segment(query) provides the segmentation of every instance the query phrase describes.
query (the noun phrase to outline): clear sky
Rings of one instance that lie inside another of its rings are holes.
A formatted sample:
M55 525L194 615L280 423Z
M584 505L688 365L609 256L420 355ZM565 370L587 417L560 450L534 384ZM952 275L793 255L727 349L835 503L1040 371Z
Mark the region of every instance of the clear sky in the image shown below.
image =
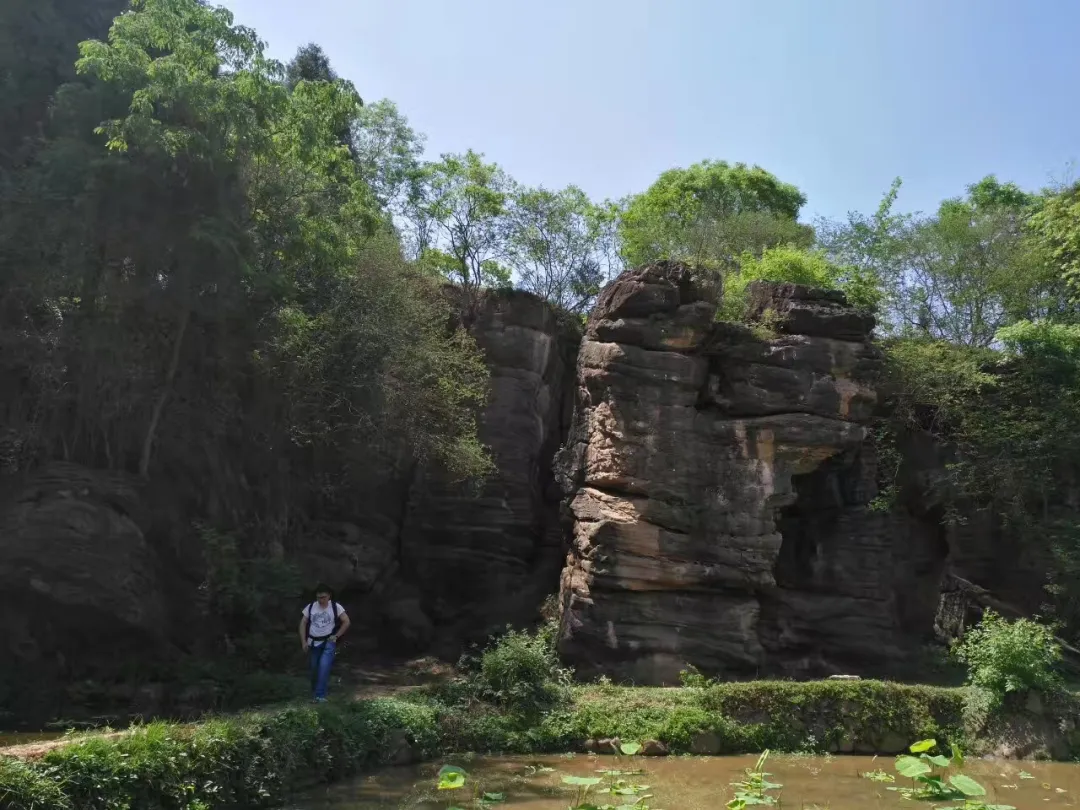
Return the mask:
M1080 0L485 0L224 0L239 22L256 29L274 57L287 61L302 43L318 42L340 75L352 80L366 101L390 97L418 131L427 134L428 155L473 148L501 165L520 182L554 188L574 183L597 199L644 190L662 170L707 158L756 163L801 188L808 197L804 218L873 209L895 175L905 179L899 207L927 211L989 172L1033 190L1067 176L1080 153L1080 45Z

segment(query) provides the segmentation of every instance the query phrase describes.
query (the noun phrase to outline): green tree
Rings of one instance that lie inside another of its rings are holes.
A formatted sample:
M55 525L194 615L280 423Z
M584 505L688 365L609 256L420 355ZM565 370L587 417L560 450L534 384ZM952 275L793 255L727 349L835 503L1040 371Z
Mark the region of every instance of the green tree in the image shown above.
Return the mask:
M353 126L352 149L362 177L383 207L398 214L403 214L410 183L418 175L425 137L414 131L393 102L384 99L359 109Z
M1054 268L1059 271L1067 284L1074 292L1080 284L1080 183L1075 183L1047 195L1044 204L1032 217L1029 224L1032 235L1038 246L1045 250Z
M758 255L767 247L788 244L809 247L813 240L812 229L796 221L806 197L794 186L783 182L762 168L716 161L704 161L685 169L674 169L664 172L648 190L627 200L619 227L624 257L629 265L637 265L664 258L676 258L698 261L724 260L749 252Z
M508 212L507 250L509 263L517 273L519 286L534 293L570 312L583 313L588 310L606 279L603 251L606 221L603 209L595 206L579 188L571 186L557 192L542 189L518 189L512 194Z
M78 68L87 81L58 92L48 140L0 199L0 298L9 328L2 331L6 421L26 437L27 452L140 471L149 476L164 469L173 481L235 481L243 468L268 514L283 509L307 486L291 487L279 459L296 447L295 461L305 463L317 442L324 456L360 446L398 445L465 475L483 473L489 462L476 439L475 410L484 397L483 368L468 336L451 327L451 314L437 287L397 258L390 226L390 219L340 134L356 125L361 107L349 82L301 81L289 92L281 65L266 58L253 31L233 24L231 14L194 0L142 0L114 23L107 42L86 41ZM398 325L377 337L356 329L383 311L396 313ZM305 380L305 399L297 399L296 380Z
M895 214L893 208L901 184L897 179L873 216L850 214L845 224L822 223L818 228L820 242L836 262L855 266L879 279L884 291L883 331L893 335L918 334L970 346L991 346L999 329L1021 318L1063 317L1064 311L1060 275L1029 235L1029 223L1041 206L1041 198L989 176L969 187L966 196L943 201L935 215Z
M286 68L285 82L290 90L294 89L300 81L333 83L339 78L331 65L329 58L318 44L310 43L299 48L296 55Z
M513 182L499 166L483 162L483 156L471 150L462 155L446 154L439 161L423 164L413 176L404 215L411 221L417 253L425 264L460 285L470 308L475 306L481 289L491 286L503 286L509 283L510 274L504 263L506 248L506 214Z

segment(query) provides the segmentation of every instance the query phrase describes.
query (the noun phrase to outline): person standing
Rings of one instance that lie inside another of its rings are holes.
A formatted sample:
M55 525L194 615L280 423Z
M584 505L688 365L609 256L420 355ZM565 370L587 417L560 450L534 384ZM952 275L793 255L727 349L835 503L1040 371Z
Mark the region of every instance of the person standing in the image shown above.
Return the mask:
M314 702L326 702L330 675L338 641L350 627L350 620L344 608L334 600L331 588L321 583L315 589L316 601L303 608L299 631L303 650L308 654Z

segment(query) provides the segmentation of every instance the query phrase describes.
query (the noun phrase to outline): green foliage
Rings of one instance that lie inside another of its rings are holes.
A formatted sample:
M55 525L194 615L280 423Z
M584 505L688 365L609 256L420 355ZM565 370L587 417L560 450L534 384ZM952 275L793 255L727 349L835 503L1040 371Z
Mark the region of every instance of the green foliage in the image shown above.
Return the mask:
M421 165L413 180L406 209L417 234L417 245L421 259L462 287L471 306L475 306L480 289L491 286L506 286L509 281L509 272L499 261L502 252L504 220L511 190L511 180L499 166L484 162L482 155L471 150L462 155L445 154L440 161Z
M912 781L912 786L889 787L888 790L896 792L906 799L938 803L959 801L963 810L1016 810L1009 805L987 805L981 797L986 796L986 789L976 781L960 771L965 761L959 747L953 746L947 757L942 753L932 753L940 748L935 739L928 739L912 744L909 749L912 755L902 755L897 758L895 768L899 776ZM862 776L881 782L895 780L880 772Z
M1060 677L1056 670L1062 656L1061 648L1054 635L1053 629L1036 621L1027 619L1007 620L988 608L978 626L970 629L956 646L955 653L968 668L968 681L972 686L986 691L1000 700L1008 693L1023 690L1051 691L1060 685Z
M208 499L239 523L274 527L268 542L292 531L289 508L325 494L318 481L329 474L348 480L356 456L430 459L460 478L485 475L491 464L476 435L476 414L486 395L486 370L476 345L454 325L455 311L430 278L402 258L387 207L414 168L417 138L387 103L366 111L351 83L295 63L291 82L282 66L266 57L254 31L234 24L230 12L192 0L142 0L114 22L107 41L82 42L77 81L58 88L45 137L0 191L0 325L7 420L20 438L20 464L55 457L152 476L165 472L196 515Z
M811 229L795 222L806 197L795 187L782 182L762 168L716 161L704 161L685 169L673 169L663 173L650 188L627 202L619 224L623 256L628 265L635 266L662 259L681 259L697 264L705 264L750 252L757 256L765 248L787 244L808 247L813 238Z
M518 273L518 285L570 312L586 315L606 278L604 265L599 252L608 221L605 210L593 204L580 189L572 186L557 192L542 189L519 189L512 195L509 214L508 249L510 263Z
M963 346L942 341L911 338L886 343L886 377L881 388L889 393L890 420L884 425L878 442L885 452L885 490L890 498L910 475L901 460L910 435L926 431L938 440L944 462L921 481L945 507L948 520L959 521L976 510L987 510L1004 529L1037 548L1050 550L1057 561L1050 586L1056 617L1072 628L1080 615L1080 604L1073 574L1080 562L1080 532L1070 500L1073 462L1080 447L1080 333L1075 325L1057 322L1019 320L997 331L998 349Z
M1055 265L1061 272L1070 287L1075 290L1080 281L1080 183L1075 183L1047 197L1042 207L1032 218L1030 225L1034 237L1048 252Z
M17 759L0 756L0 810L70 810L73 806L59 784L47 775L39 768L35 768Z
M561 666L555 647L553 630L549 625L535 634L508 628L505 633L493 639L477 658L464 657L459 666L464 672L450 690L451 701L483 701L515 714L533 718L570 700L570 672Z
M726 807L730 810L744 810L748 806L770 806L777 805L779 801L779 794L775 795L771 792L783 788L783 784L775 783L766 778L772 775L764 771L764 766L770 752L766 750L760 755L753 768L745 768L745 778L731 785L736 789L733 798L727 802Z
M791 247L766 248L760 257L744 253L738 271L725 276L723 301L718 316L726 320L740 321L745 318L747 288L752 281L790 282L814 287L844 291L850 303L860 308L873 312L880 302L880 291L874 278L855 266L844 267L833 264L822 252Z
M1031 238L1030 224L1037 219L1044 198L1024 193L1012 183L1003 183L990 176L968 187L967 196L944 201L933 215L898 214L893 211L901 184L898 178L873 216L851 214L845 223L819 223L819 243L838 264L854 266L883 285L882 326L886 335L929 337L978 348L993 345L997 330L1018 319L1071 317L1073 310L1063 296L1064 287L1059 270L1043 246Z
M232 642L237 658L231 664L242 672L254 668L283 668L295 654L295 638L288 623L281 620L293 615L297 601L303 594L303 584L299 573L294 566L282 560L262 555L248 556L243 554L241 545L233 534L199 525L198 530L206 566L205 594L208 617L221 635L217 640L225 650ZM270 695L288 696L266 678ZM258 683L248 683L253 687L259 688Z
M315 708L288 708L266 714L206 721L193 728L164 724L136 728L116 738L93 736L51 751L41 761L26 765L0 759L0 808L5 792L22 800L39 800L42 810L75 807L91 810L119 810L128 808L259 807L279 804L295 787L351 774L359 768L385 763L402 743L412 746L420 757L432 754L437 741L436 713L428 707L392 700L376 700L344 705L328 705ZM26 803L8 805L14 808L35 807Z

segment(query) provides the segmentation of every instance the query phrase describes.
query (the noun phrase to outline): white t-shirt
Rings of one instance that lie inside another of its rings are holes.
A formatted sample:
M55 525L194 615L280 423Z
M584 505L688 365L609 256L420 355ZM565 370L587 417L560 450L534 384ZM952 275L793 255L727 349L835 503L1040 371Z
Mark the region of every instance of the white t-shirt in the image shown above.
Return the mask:
M345 615L345 609L338 603L329 602L324 609L317 601L303 608L302 614L309 619L308 635L312 637L328 636L334 633L334 615L332 606L336 606L337 614L339 618ZM313 640L313 644L317 646L323 644L323 640Z

